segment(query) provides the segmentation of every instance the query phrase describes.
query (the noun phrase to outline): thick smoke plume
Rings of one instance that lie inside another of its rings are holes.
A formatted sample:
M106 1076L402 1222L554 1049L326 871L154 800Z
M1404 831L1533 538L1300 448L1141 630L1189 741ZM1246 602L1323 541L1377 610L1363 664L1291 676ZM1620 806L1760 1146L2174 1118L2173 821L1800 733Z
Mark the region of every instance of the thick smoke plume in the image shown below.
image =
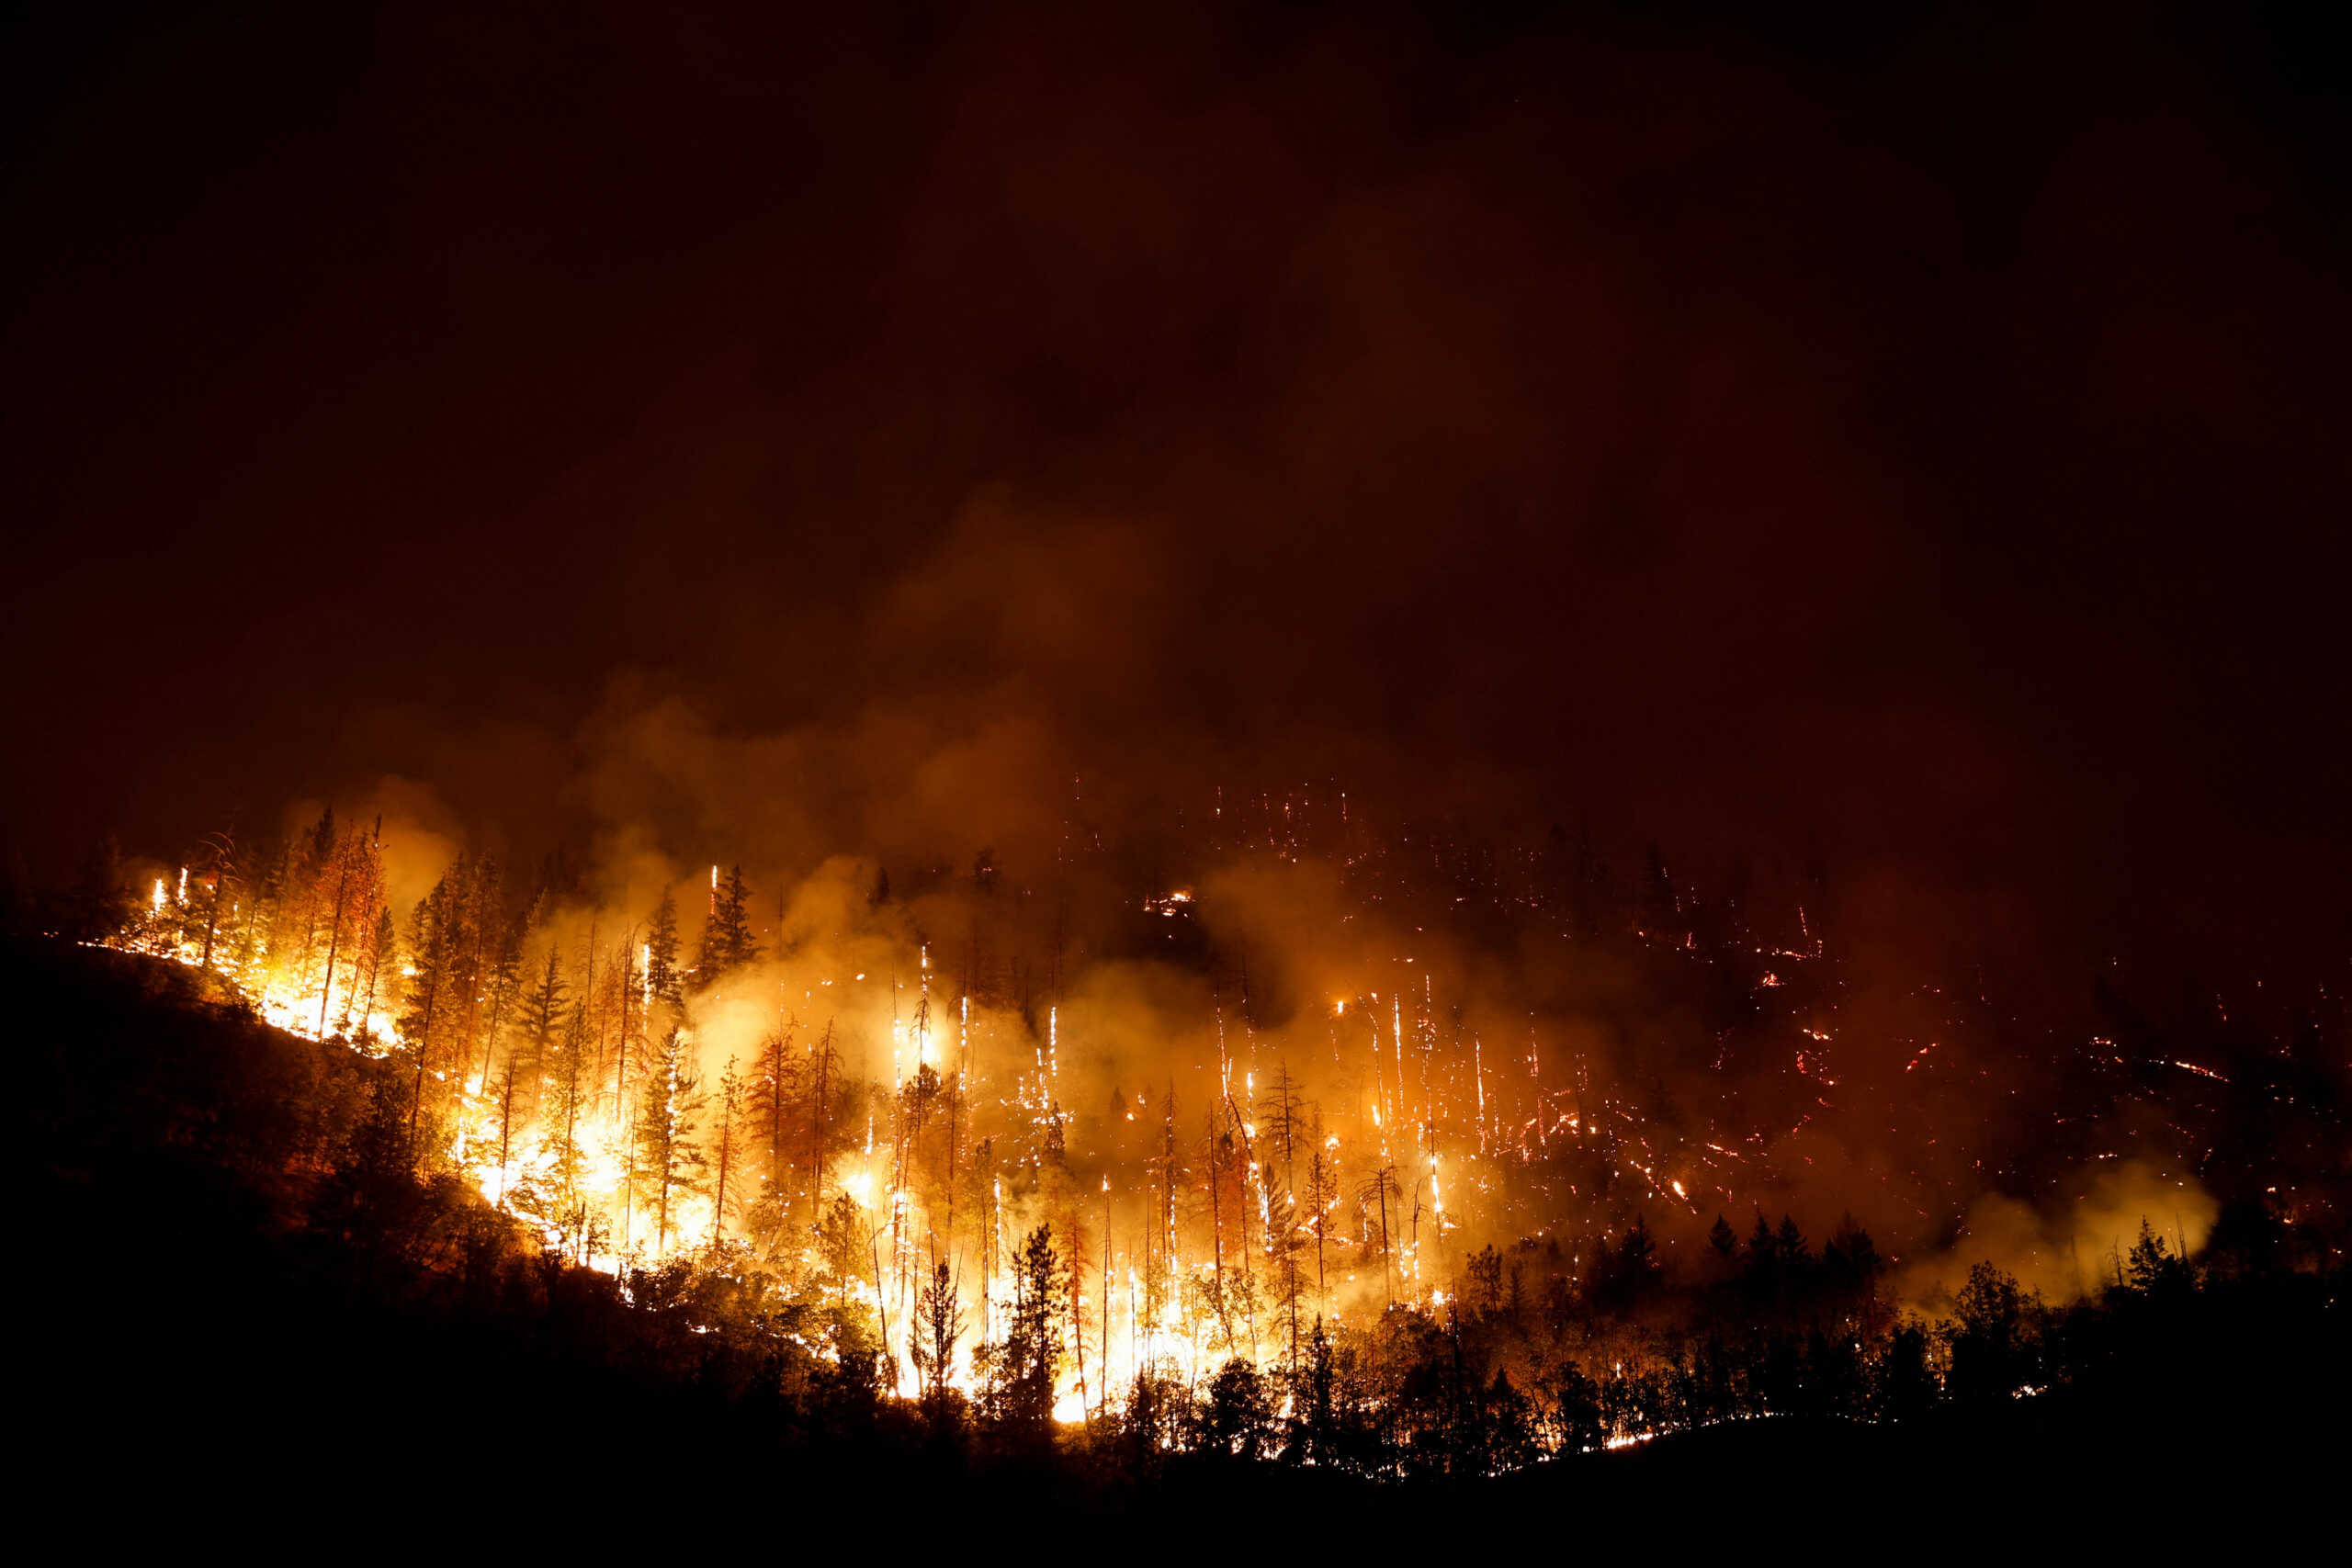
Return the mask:
M1959 1239L1949 1248L1908 1262L1893 1285L1899 1299L1932 1314L1945 1313L1970 1267L1991 1262L2053 1304L2089 1295L2125 1280L2128 1256L2145 1232L2163 1240L2173 1257L2193 1257L2203 1247L2219 1212L2219 1203L2196 1179L2141 1159L2126 1158L2086 1167L2041 1206L1988 1192L1972 1202Z

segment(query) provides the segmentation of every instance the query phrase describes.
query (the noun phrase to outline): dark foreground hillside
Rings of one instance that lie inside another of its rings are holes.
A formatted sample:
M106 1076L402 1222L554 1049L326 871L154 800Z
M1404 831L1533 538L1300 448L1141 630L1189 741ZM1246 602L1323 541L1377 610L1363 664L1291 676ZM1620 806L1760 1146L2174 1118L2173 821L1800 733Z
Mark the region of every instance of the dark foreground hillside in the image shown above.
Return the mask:
M2020 1548L2041 1533L2286 1526L2329 1503L2344 1474L2346 1344L2340 1280L2299 1274L2206 1289L2084 1363L2094 1370L2041 1395L1877 1424L1769 1419L1719 1425L1623 1450L1558 1458L1501 1479L1379 1484L1324 1469L1161 1451L1127 1433L1068 1434L1043 1448L939 1435L921 1413L799 1347L818 1331L793 1304L717 1301L709 1279L641 1276L632 1303L607 1279L551 1261L457 1180L416 1179L398 1151L390 1067L264 1027L194 971L124 954L35 943L1 953L30 1177L17 1211L19 1424L32 1451L29 1495L100 1541L164 1536L184 1543L280 1537L320 1551L357 1550L398 1536L476 1551L495 1536L702 1550L816 1531L847 1550L1105 1550L1141 1524L1128 1551L1261 1551L1293 1531L1300 1547L1360 1534L1477 1540L1506 1525L1575 1550L1679 1541L1691 1530L1794 1544L1826 1529L1848 1549L1917 1543L1921 1530L1958 1529ZM708 1333L711 1319L757 1325L758 1336Z

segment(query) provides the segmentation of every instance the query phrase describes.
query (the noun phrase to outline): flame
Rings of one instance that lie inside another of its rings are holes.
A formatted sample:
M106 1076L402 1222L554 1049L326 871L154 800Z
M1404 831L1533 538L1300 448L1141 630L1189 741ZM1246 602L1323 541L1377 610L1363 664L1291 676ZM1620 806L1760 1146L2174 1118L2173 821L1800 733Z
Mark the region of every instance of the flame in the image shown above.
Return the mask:
M1464 1241L1476 1245L1511 1231L1519 1193L1558 1197L1539 1150L1553 1133L1591 1138L1591 1152L1689 1202L1690 1189L1652 1173L1677 1168L1730 1194L1747 1156L1723 1145L1683 1142L1624 1103L1589 1091L1582 1068L1557 1042L1547 1061L1533 1027L1491 1082L1475 1030L1440 1038L1447 1000L1419 953L1389 953L1424 976L1414 1022L1392 986L1385 1019L1379 992L1358 986L1331 999L1331 1020L1311 1042L1271 1028L1227 1044L1219 1010L1217 1054L1197 1063L1215 1100L1208 1136L1239 1143L1212 1174L1199 1122L1154 1130L1148 1100L1095 1119L1064 1108L1057 995L1040 997L1043 1029L1000 1015L960 990L955 1042L932 1054L931 987L939 975L928 942L912 940L889 956L895 976L910 946L922 985L913 1014L889 1024L890 1070L848 1062L839 1090L866 1107L862 1138L834 1139L821 1157L821 1178L800 1151L775 1179L794 1206L790 1224L763 1234L755 1258L743 1215L764 1174L733 1175L723 1214L706 1177L702 1189L667 1193L666 1214L649 1187L644 1149L648 1094L658 1114L682 1125L692 1116L662 1102L678 1090L676 1073L648 1075L652 947L632 938L603 960L594 983L627 1002L627 1050L603 1040L605 1074L584 1103L570 1147L541 1104L516 1111L500 1091L508 1057L495 1038L435 1062L424 1076L446 1109L441 1156L490 1202L537 1229L550 1249L624 1280L636 1268L687 1255L807 1283L866 1315L900 1390L916 1387L916 1300L936 1258L954 1269L972 1318L948 1374L951 1387L981 1393L973 1349L984 1338L1001 1337L1015 1298L1012 1274L1023 1236L1048 1223L1069 1261L1072 1357L1054 1392L1057 1419L1079 1421L1152 1368L1197 1385L1232 1356L1274 1368L1288 1355L1289 1336L1268 1331L1270 1284L1291 1247L1320 1247L1313 1314L1338 1329L1401 1311L1445 1312L1457 1303L1453 1280ZM325 975L323 953L261 953L228 975L277 1027L377 1056L415 1051L387 986L373 998L342 970ZM1290 1168L1293 1124L1272 1110L1309 1046L1350 1075L1317 1111L1328 1122L1297 1141L1295 1162L1348 1166L1320 1198ZM124 940L195 965L188 877L156 878L147 899L147 927ZM681 1040L724 1036L690 994ZM797 994L844 997L835 978L799 975ZM1178 887L1146 904L1170 914L1194 901ZM1352 1015L1369 1033L1369 1055L1338 1024ZM402 950L396 973L413 983L419 955ZM1260 1051L1290 1053L1279 1079ZM707 1145L715 1134L707 1106L694 1134ZM996 1166L981 1180L975 1164L985 1143ZM916 1086L939 1081L938 1100L918 1101ZM1256 1066L1276 1089L1265 1101L1256 1088ZM1506 1182L1496 1161L1522 1161Z

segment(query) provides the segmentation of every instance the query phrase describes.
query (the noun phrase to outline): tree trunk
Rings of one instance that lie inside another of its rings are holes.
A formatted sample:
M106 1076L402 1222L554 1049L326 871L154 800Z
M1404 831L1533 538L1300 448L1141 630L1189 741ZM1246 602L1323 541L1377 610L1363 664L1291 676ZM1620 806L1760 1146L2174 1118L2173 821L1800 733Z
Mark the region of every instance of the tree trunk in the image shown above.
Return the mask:
M317 1033L321 1039L324 1039L324 1025L329 1004L339 946L340 931L343 922L349 872L348 853L342 857L327 963L322 990L322 1001Z

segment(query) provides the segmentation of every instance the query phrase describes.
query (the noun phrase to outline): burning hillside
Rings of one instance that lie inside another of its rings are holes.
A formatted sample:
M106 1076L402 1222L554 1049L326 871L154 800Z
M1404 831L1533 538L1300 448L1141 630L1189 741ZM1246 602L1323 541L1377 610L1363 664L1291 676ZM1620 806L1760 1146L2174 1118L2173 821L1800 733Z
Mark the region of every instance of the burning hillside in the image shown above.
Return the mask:
M1336 790L1212 805L1184 851L1185 886L1120 886L1098 853L1025 870L981 851L962 872L832 860L778 894L732 866L597 888L587 875L511 876L485 854L405 867L379 824L322 813L285 844L212 840L160 876L107 941L221 976L277 1026L386 1065L390 1115L415 1170L457 1174L551 1256L627 1280L677 1261L852 1314L880 1351L886 1389L986 1396L1023 1314L1053 1315L1052 1408L1072 1422L1124 1405L1158 1378L1195 1389L1229 1363L1294 1385L1317 1338L1552 1292L1620 1325L1689 1326L1671 1288L1777 1277L1771 1305L1869 1346L1909 1306L1946 1314L1970 1263L1992 1258L2062 1303L2116 1283L2150 1236L2177 1258L2204 1247L2223 1191L2259 1196L2278 1224L2340 1225L2324 1153L2336 1114L2324 1075L2272 1096L2269 1164L2247 1167L2216 1154L2236 1066L2153 1056L2101 1035L2062 1042L1923 985L1889 1008L1815 928L1819 916L1755 890L1702 898L1652 849L1641 885L1622 888L1587 844L1499 853L1381 826ZM1030 1301L1046 1277L1023 1249L1049 1238L1052 1301ZM401 910L389 887L430 886Z

